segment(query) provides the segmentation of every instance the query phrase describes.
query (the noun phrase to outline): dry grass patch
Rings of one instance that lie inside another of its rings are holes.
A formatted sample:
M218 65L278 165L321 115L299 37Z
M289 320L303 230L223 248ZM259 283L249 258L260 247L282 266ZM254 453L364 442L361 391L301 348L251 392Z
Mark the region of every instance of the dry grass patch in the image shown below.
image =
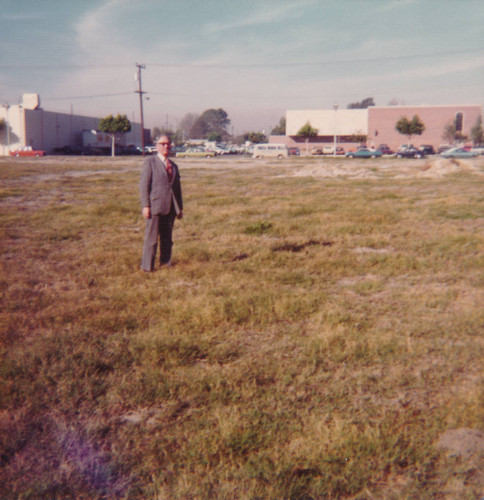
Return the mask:
M325 160L324 166L311 158L260 163L244 158L180 161L187 215L175 228L174 266L148 275L139 272L143 228L138 199L140 159L46 158L39 162L2 160L0 283L0 496L18 498L332 498L475 498L483 493L482 451L451 455L435 445L451 429L482 429L481 377L484 267L484 237L481 159L451 175L438 176L418 162Z

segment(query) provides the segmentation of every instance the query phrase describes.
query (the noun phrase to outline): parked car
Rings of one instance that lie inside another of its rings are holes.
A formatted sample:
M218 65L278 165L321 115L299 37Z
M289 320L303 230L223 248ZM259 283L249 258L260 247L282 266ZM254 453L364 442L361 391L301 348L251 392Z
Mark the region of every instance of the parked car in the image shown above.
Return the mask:
M363 147L359 148L355 151L351 151L347 152L345 156L348 158L374 158L381 157L382 155L381 151L375 150L371 150L367 148Z
M413 147L402 147L396 152L395 156L398 158L414 158L419 159L425 157L424 153L418 149L412 146Z
M325 146L321 147L316 147L311 150L311 154L314 155L333 155L334 150L333 146ZM341 147L336 147L336 154L339 155L344 155L344 149Z
M33 149L31 146L25 146L16 150L10 151L10 155L16 157L40 157L44 156L45 152L46 151Z
M212 147L210 147L210 150L214 152L217 155L224 155L229 154L229 149L223 146L216 145Z
M419 148L420 151L425 155L434 155L435 153L435 151L432 145L421 145Z
M444 152L445 151L452 149L454 146L446 144L443 144L439 146L437 150L437 154L440 154Z
M474 152L480 155L484 155L484 146L476 146L471 150Z
M53 150L53 154L58 155L86 155L91 154L90 150L82 146L76 145L67 145L62 147L56 148Z
M456 147L458 148L453 148L449 150L442 152L440 156L444 157L445 158L471 158L479 156L479 152L470 151L466 149L463 147Z
M393 155L394 153L394 151L390 149L388 145L384 144L380 144L377 149L379 151L383 154L381 155Z
M178 152L176 153L176 157L188 158L189 157L208 158L215 157L215 152L202 149L198 148L188 148L184 151Z
M120 153L118 154L125 155L142 155L142 148L135 145L128 145L121 149Z
M288 155L291 156L300 156L300 149L297 147L288 147Z

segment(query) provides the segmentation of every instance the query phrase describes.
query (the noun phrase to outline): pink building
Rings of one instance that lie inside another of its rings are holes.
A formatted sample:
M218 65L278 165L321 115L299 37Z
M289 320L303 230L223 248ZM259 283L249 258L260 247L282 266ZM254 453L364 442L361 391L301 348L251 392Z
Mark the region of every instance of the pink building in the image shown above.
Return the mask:
M468 142L470 143L470 130L476 123L481 113L481 106L477 105L450 105L448 106L393 106L381 107L377 106L368 108L368 129L367 142L368 146L386 144L392 149L397 149L403 143L409 142L408 138L400 134L395 128L396 122L403 117L407 117L410 121L416 114L424 124L426 128L421 136L413 136L410 141L414 146L431 145L436 149L442 144L448 142L442 138L445 126L456 122L460 132L469 138Z

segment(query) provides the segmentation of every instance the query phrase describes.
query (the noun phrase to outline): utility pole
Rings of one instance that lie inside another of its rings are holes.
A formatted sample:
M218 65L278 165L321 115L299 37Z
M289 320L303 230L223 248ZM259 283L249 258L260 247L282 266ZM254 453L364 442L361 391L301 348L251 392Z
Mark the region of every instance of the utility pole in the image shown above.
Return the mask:
M143 107L143 94L147 92L142 91L141 69L145 69L146 67L145 65L136 63L138 70L137 74L135 74L135 80L137 80L139 85L138 90L134 91L139 94L140 110L141 132L141 141L142 155L145 156L145 149L144 130Z
M333 153L334 158L336 155L337 133L337 116L338 104L336 103L332 105L335 112L334 115L334 134Z

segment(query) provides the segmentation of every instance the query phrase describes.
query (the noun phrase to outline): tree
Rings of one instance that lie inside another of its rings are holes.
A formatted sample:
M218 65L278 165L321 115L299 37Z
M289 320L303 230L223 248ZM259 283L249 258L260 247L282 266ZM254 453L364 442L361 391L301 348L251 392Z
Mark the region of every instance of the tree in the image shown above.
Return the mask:
M211 133L215 132L219 134L224 138L228 136L227 128L230 124L230 120L228 119L228 115L223 109L219 108L220 109L209 109L203 112L196 120L190 130L190 137L196 139L206 139Z
M7 129L7 125L6 121L2 118L0 118L0 136L2 136L2 142L3 140L4 131ZM8 138L7 141L8 143Z
M361 102L357 102L348 104L347 109L366 109L371 106L375 106L374 98L370 97L365 99L364 98Z
M425 125L421 120L418 115L414 115L411 121L405 116L401 117L396 124L395 127L398 132L403 135L406 135L410 142L412 135L422 135L425 129Z
M280 118L279 124L272 129L271 134L272 135L285 135L286 133L286 119L284 116Z
M213 142L220 142L222 141L222 137L220 133L216 132L212 132L208 135L207 139L208 141Z
M179 129L175 131L169 127L164 126L160 127L154 127L152 130L152 135L155 139L162 136L166 136L170 138L171 142L176 145L179 145L183 143L182 134Z
M463 134L462 132L457 130L456 123L455 119L444 127L444 131L442 137L445 141L449 143L454 144L458 141L464 141L467 139L467 135Z
M350 136L351 143L352 142L356 142L361 144L365 144L367 140L367 135L362 133L355 133Z
M154 127L152 130L152 137L156 139L157 138L161 136L163 132L162 128L158 127Z
M454 144L455 140L456 132L455 123L456 122L452 121L445 126L442 135L442 139L447 142L450 143Z
M483 116L479 115L474 126L471 128L470 133L471 138L474 144L475 145L482 144L484 141L484 131L482 125L482 117Z
M315 128L312 127L309 121L304 125L303 125L296 135L305 139L306 145L306 154L308 154L308 143L310 138L318 135L319 130Z
M115 154L115 144L116 138L123 134L128 133L131 129L131 124L129 120L126 115L120 115L119 112L115 118L113 115L109 115L99 121L99 130L102 132L109 133L112 139L111 154L114 158Z
M267 138L265 134L261 132L249 132L243 135L245 141L249 141L254 144L258 144L263 143L267 141Z
M188 113L180 120L178 132L181 137L183 141L190 138L190 131L194 124L198 118L198 115L193 113Z

